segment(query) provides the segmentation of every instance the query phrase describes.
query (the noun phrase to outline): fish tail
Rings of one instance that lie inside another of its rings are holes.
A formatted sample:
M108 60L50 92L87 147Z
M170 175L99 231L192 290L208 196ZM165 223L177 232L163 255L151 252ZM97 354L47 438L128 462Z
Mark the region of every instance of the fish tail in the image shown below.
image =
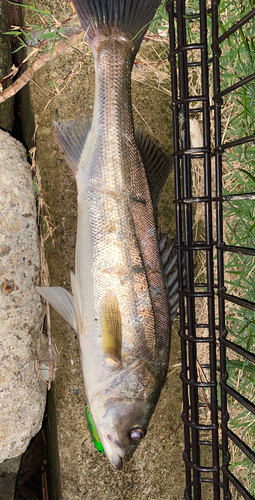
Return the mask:
M93 45L93 39L99 35L109 37L113 36L117 32L129 36L134 43L134 55L137 53L144 35L147 30L149 25L155 14L156 10L159 5L161 0L71 0L86 35L87 40L90 46Z

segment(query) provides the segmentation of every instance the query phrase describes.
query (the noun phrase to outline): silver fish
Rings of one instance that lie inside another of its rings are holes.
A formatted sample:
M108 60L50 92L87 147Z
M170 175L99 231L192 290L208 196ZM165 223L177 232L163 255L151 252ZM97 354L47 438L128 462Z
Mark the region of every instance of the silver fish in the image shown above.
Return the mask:
M75 266L75 274L71 275L72 295L60 287L38 289L42 296L51 303L78 333L83 377L89 408L104 449L114 468L121 469L124 459L129 460L139 443L145 436L149 421L157 403L167 373L170 343L170 312L168 294L159 248L156 220L157 203L172 164L155 141L148 138L139 130L135 137L131 106L130 84L133 61L149 23L155 13L160 0L72 0L94 56L96 77L94 109L92 123L88 115L67 122L56 124L56 139L75 175L78 192L78 221Z

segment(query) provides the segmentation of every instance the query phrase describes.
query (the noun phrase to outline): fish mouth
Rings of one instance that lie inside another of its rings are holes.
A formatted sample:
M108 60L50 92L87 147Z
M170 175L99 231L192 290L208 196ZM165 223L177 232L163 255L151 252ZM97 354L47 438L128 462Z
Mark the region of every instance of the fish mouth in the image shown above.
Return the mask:
M111 461L112 464L116 470L121 470L123 466L123 461L122 456L121 456L117 453L112 456Z
M103 442L104 450L112 466L117 470L121 470L123 466L123 460L125 453L124 449L114 436L110 435L107 435L106 439L103 440Z

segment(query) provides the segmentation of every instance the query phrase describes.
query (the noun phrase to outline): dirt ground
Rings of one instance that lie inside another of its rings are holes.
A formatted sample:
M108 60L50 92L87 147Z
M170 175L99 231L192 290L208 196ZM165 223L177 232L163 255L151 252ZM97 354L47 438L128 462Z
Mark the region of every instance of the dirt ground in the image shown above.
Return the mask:
M100 456L93 445L86 425L84 409L84 395L77 337L57 313L53 309L51 314L53 336L61 352L59 366L54 384L56 405L58 441L60 460L60 474L63 500L101 499L106 500L125 499L178 500L184 497L185 477L184 463L182 459L183 443L183 426L178 427L177 432L173 432L181 423L182 395L180 377L180 343L176 327L172 333L172 343L168 377L157 407L150 424L146 438L141 444L131 461L125 464L122 471L114 471L104 456ZM94 73L92 56L88 53L83 62L77 63L83 57L71 49L66 53L44 66L35 76L34 81L30 85L33 113L37 122L49 100L54 83L59 84L77 64L72 75L65 80L65 89L51 100L40 121L36 137L37 157L41 172L43 189L54 227L54 248L50 239L46 243L46 255L49 267L51 286L58 285L70 289L70 273L74 268L74 258L77 214L75 181L55 142L53 132L53 121L70 119L93 108L94 82ZM160 83L158 78L146 72L142 64L136 67L136 79L132 85L132 94L135 124L145 126L170 152L172 141L170 105L170 97L161 87L170 88L170 78ZM162 228L170 230L170 234L174 234L174 207L172 201L174 196L173 171L168 181L159 209L159 218ZM149 59L155 58L155 50L150 42L145 42L141 53ZM162 46L157 46L157 51L162 52Z

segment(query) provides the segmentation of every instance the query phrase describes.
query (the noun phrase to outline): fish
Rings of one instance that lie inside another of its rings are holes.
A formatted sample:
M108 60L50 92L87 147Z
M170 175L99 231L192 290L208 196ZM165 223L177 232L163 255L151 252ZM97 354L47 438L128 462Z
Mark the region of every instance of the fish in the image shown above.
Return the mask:
M131 72L135 57L148 26L155 14L160 0L72 0L73 4L86 35L86 39L93 53L95 66L95 95L92 119L86 114L65 122L54 123L56 140L75 176L78 195L78 220L75 259L75 274L71 274L72 294L61 287L41 287L37 290L63 317L78 334L82 371L89 414L88 421L93 423L93 434L115 469L120 470L124 461L128 461L145 435L166 378L169 360L171 324L177 313L178 286L175 266L176 258L173 241L157 230L157 210L159 198L172 166L172 160L157 142L140 129L135 132L131 104Z

